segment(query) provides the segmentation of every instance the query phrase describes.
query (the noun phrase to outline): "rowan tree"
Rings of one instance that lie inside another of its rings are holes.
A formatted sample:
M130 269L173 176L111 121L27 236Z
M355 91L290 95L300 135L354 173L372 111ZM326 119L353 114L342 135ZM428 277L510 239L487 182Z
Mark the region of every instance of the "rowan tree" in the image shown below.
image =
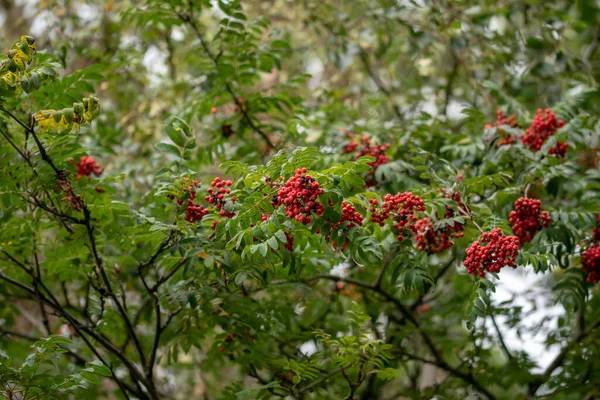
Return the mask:
M595 2L471 1L300 1L68 0L15 3L5 2L0 69L0 392L8 399L394 399L398 398L593 399L599 394L600 173L598 169L598 56L600 8ZM506 301L494 293L512 277L532 284ZM552 358L537 357L529 351L535 335ZM559 306L556 314L540 306Z

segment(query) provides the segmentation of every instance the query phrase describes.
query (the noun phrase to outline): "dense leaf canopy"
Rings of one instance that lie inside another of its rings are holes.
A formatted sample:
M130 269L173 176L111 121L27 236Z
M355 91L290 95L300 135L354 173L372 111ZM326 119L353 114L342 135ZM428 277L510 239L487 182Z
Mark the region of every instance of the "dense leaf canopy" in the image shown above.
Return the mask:
M431 399L594 399L600 394L600 223L599 114L600 6L593 1L273 0L63 0L17 1L1 1L0 128L0 393L10 399ZM541 344L545 358L530 351Z

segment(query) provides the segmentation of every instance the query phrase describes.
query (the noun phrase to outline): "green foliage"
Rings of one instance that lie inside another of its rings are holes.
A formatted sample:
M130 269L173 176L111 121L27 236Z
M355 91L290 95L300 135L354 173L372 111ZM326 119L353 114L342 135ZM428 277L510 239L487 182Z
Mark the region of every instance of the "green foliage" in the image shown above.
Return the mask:
M519 2L287 1L192 0L88 1L17 2L0 13L3 52L0 61L0 391L6 398L106 398L156 400L164 398L277 399L489 398L498 400L543 397L565 400L593 397L600 370L598 351L598 287L588 251L599 243L600 139L597 36L600 7L592 1ZM535 226L531 241L520 243L516 266L491 273L502 254L489 254L483 277L471 275L463 268L469 246L497 227L507 237L518 233L510 218L517 198L538 198L551 220L547 227ZM535 150L523 143L538 109L550 108L565 123ZM415 212L396 203L385 220L376 220L391 203L387 195L410 193L422 201ZM560 356L549 362L530 353L529 341L542 339L549 349L560 348ZM279 198L280 189L299 173L303 187L293 200ZM559 315L544 308L559 302L565 307ZM556 154L561 143L569 145L564 155ZM304 196L313 189L319 194L308 200ZM35 39L25 31L40 32Z
M478 318L485 318L487 314L487 311L490 305L490 299L491 293L496 291L494 283L486 278L482 278L477 280L467 306L466 325L468 330L472 330L475 328L475 324ZM497 274L494 278L498 279Z

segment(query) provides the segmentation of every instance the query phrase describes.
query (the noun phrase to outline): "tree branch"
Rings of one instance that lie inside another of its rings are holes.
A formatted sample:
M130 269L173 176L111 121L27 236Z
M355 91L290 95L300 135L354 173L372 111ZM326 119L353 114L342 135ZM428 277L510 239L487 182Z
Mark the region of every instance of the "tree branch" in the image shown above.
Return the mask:
M191 27L197 37L200 41L202 47L207 56L211 59L211 60L218 71L218 58L214 56L205 40L196 23L192 17L180 13L174 10L180 19ZM244 108L240 106L239 109L244 119L252 129L254 131L260 135L270 148L278 150L279 148L273 143L265 132L258 126L254 122L250 116ZM224 82L225 88L232 98L234 103L238 103L239 96L234 91L232 86L228 83Z

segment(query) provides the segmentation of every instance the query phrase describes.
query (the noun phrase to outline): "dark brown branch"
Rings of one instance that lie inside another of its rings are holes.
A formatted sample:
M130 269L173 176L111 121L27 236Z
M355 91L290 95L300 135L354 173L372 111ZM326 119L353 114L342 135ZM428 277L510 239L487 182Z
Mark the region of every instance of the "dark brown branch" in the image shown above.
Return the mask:
M538 376L530 385L529 390L529 394L533 396L542 384L549 380L552 375L552 373L562 365L570 351L583 340L589 336L594 330L600 327L600 320L599 320L587 330L580 332L574 336L573 340L566 344L560 352L546 369L541 376Z
M132 338L142 364L146 364L146 357L140 341L136 333L128 314L117 297L113 289L97 250L96 242L91 224L91 215L86 206L83 210L85 221L84 219L90 245L90 249L96 266L110 297L114 303L125 324L126 329ZM158 398L155 389L153 391L153 381L151 384L151 394L154 398Z
M452 68L450 73L448 77L445 89L445 95L444 99L443 114L445 115L447 114L447 110L452 94L454 82L457 75L458 71L459 64L457 60L457 57L451 49L450 51L452 59Z
M498 338L498 339L505 354L509 360L513 359L512 355L507 346L505 342L502 334L493 314L491 314L491 319L497 334Z
M166 274L163 277L159 278L155 284L151 289L152 291L156 291L159 287L173 277L178 271L182 267L189 261L187 258L181 260Z
M296 393L300 394L312 389L316 387L341 371L342 371L342 368L337 368L320 377L312 382L303 387L299 388L296 392Z
M441 369L458 378L471 385L478 391L483 394L491 400L495 400L495 396L479 383L472 374L463 372L457 369L452 367L446 363L439 360L430 360L414 355L404 352L401 353L401 354L412 360L433 365Z
M20 149L12 140L8 134L4 131L0 129L0 133L19 154L27 163L32 169L35 175L36 174L37 175L35 168L31 162L28 156L23 152Z

